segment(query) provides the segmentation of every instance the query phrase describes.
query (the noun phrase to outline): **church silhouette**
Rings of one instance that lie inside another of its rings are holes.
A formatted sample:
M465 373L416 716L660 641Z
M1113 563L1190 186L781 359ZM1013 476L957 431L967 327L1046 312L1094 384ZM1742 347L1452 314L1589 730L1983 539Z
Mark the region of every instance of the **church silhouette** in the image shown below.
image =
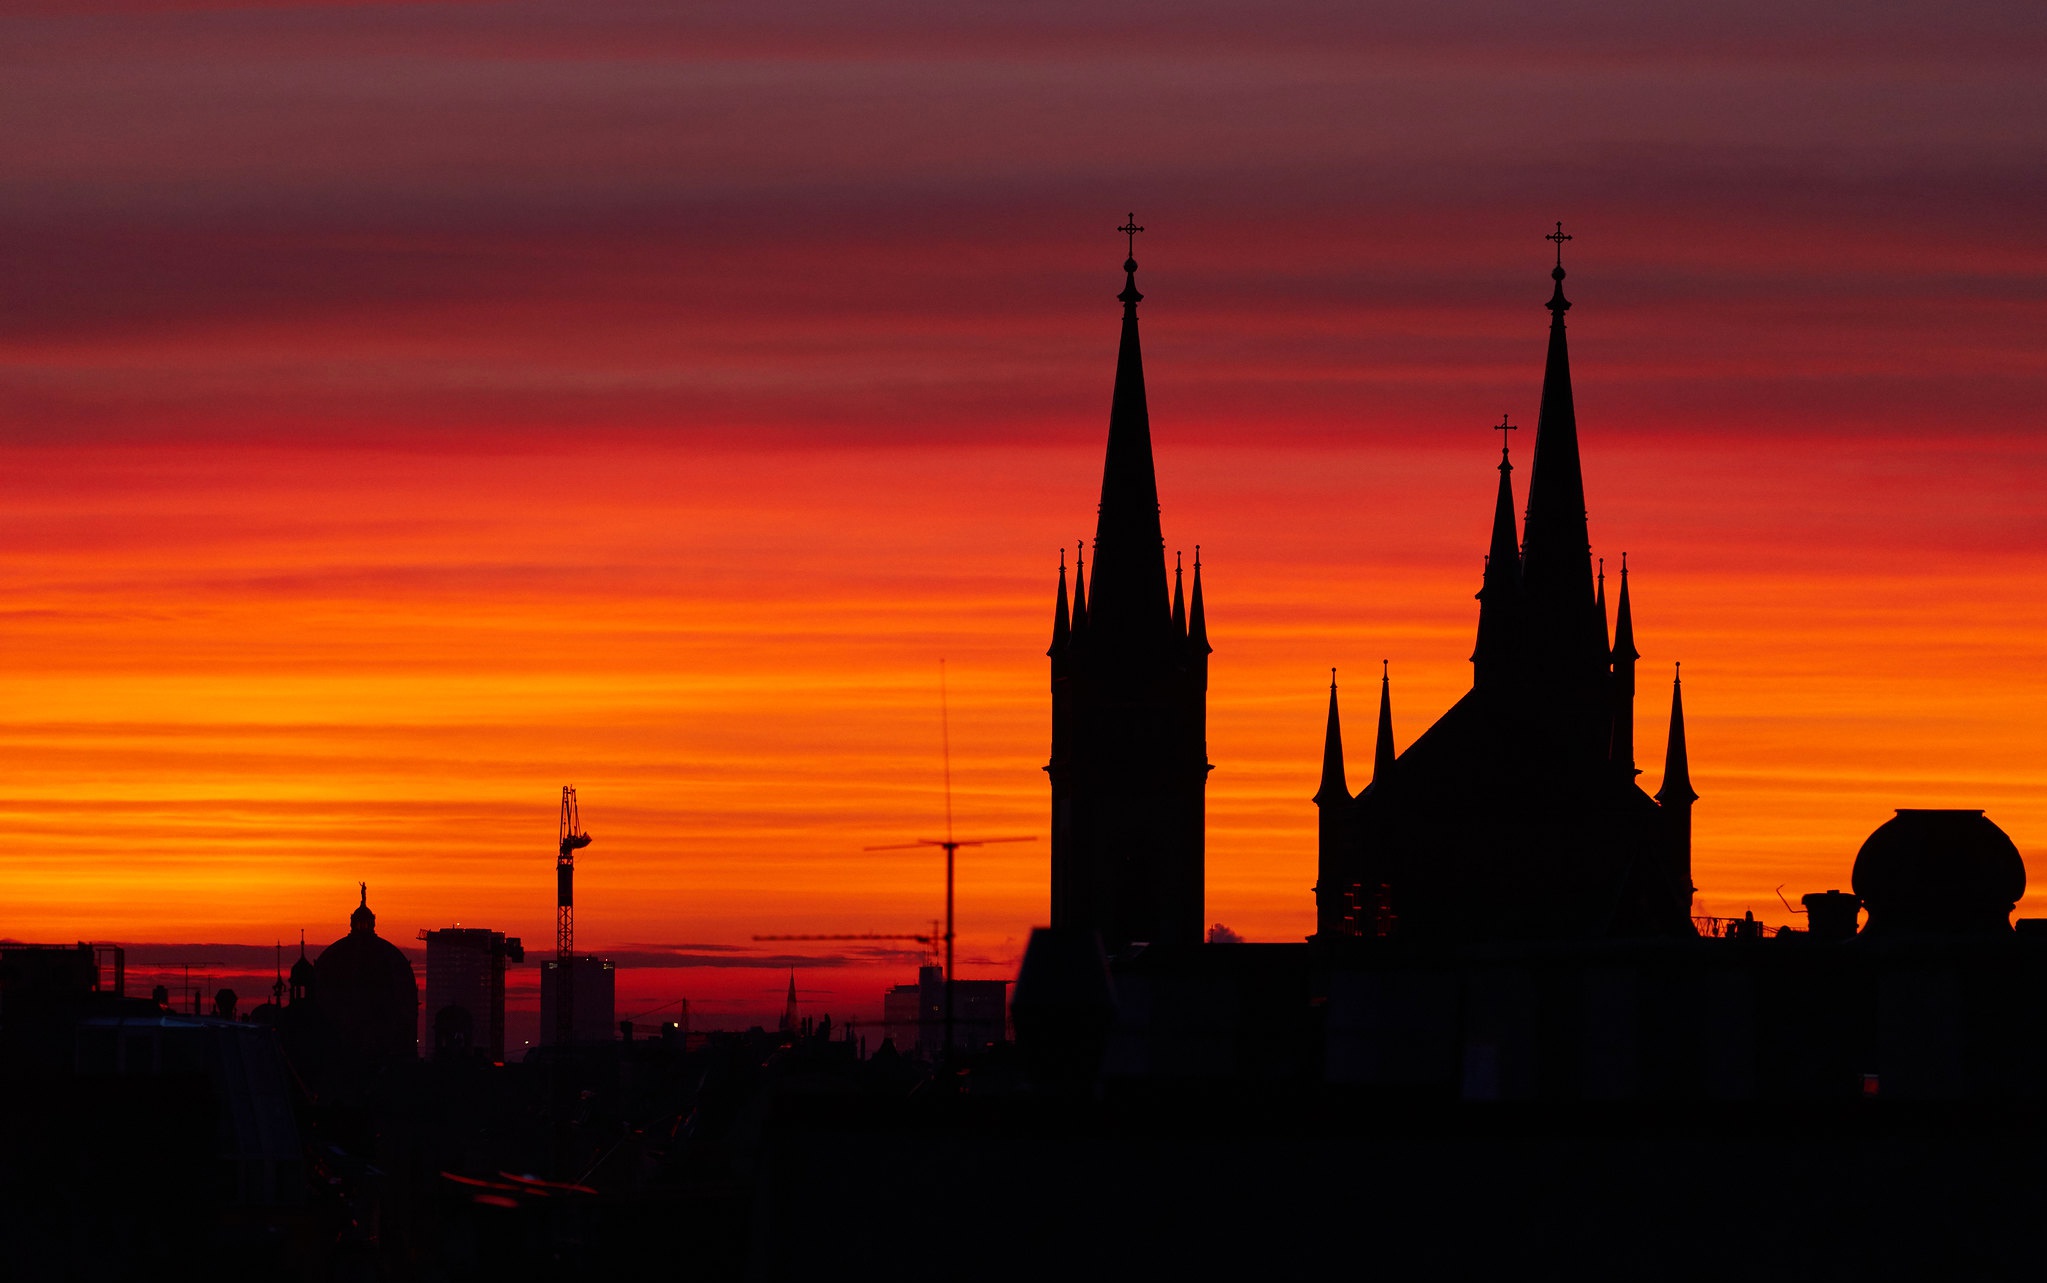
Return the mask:
M1566 339L1562 224L1557 225L1547 353L1525 518L1517 530L1511 456L1503 444L1492 532L1480 591L1472 689L1402 753L1394 753L1389 677L1382 675L1372 778L1357 795L1348 789L1333 671L1318 806L1317 943L1391 936L1412 940L1584 939L1691 935L1691 806L1681 689L1675 676L1664 771L1654 798L1638 784L1633 731L1637 654L1626 559L1610 636L1604 572L1592 560ZM1092 568L1077 554L1070 599L1062 555L1051 647L1052 926L1063 933L1097 932L1112 957L1140 944L1189 945L1203 938L1206 685L1210 658L1198 548L1188 595L1177 556L1169 595L1138 330L1134 219L1120 229L1129 239L1122 323Z
M1198 546L1190 593L1177 563L1168 602L1162 529L1139 342L1134 218L1119 230L1129 236L1122 326L1090 580L1084 557L1076 554L1071 605L1062 556L1051 646L1052 748L1047 766L1052 792L1051 892L1054 929L1098 933L1111 954L1137 944L1194 944L1203 939L1204 909L1206 746L1205 723L1209 653Z
M1512 462L1503 443L1490 544L1480 588L1472 689L1402 753L1393 753L1390 680L1383 673L1372 778L1354 797L1346 784L1336 686L1332 677L1320 789L1316 941L1378 936L1460 940L1691 935L1691 809L1698 797L1690 785L1679 680L1673 677L1670 729L1660 789L1653 799L1638 783L1633 734L1637 653L1625 553L1610 639L1603 569L1594 574L1566 338L1562 224L1558 223L1546 362L1524 521L1516 538Z

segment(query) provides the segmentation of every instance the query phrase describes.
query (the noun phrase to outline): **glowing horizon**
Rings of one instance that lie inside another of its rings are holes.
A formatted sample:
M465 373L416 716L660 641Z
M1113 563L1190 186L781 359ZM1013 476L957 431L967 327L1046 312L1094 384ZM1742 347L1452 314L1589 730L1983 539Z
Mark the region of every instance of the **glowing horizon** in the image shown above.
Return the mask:
M578 885L580 946L750 955L752 934L927 930L940 896L931 859L862 847L930 835L940 820L937 664L948 661L959 830L1040 835L962 860L962 973L1007 974L1046 907L1046 648L1058 551L1091 534L1114 353L1124 210L1138 211L1147 375L1167 540L1203 550L1211 634L1208 916L1254 939L1298 939L1312 928L1313 808L1328 667L1340 668L1354 784L1385 658L1402 748L1465 689L1502 410L1534 435L1552 219L1568 222L1572 353L1595 552L1631 562L1642 663L1636 739L1647 783L1660 776L1671 662L1684 661L1702 911L1785 920L1776 897L1846 885L1856 847L1896 806L1983 806L2026 853L2047 845L2047 525L2037 408L2047 397L2038 25L1996 8L1841 26L1824 14L1650 15L1608 5L1562 35L1500 3L1347 17L1303 4L1257 24L1204 8L1110 32L1078 7L944 15L904 0L860 20L804 8L806 28L649 5L138 6L9 15L0 158L14 177L0 219L11 284L0 309L8 707L0 716L19 869L0 936L257 945L339 937L363 879L387 939L458 921L551 941L554 801L573 782L595 839ZM690 996L700 1024L774 1019L778 976L705 962L631 974L619 1010ZM804 954L817 1011L871 1016L915 952Z

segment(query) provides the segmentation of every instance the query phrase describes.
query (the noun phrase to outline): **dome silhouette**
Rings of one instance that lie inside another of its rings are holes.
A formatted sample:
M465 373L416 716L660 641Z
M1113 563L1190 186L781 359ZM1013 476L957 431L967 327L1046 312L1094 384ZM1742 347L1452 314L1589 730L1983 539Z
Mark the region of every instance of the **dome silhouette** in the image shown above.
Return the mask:
M417 1056L416 1031L419 990L413 966L398 947L375 934L375 916L366 903L366 884L362 885L362 901L351 915L351 932L327 947L313 964L317 1002L325 1022L345 1054L372 1059L393 1059Z
M1864 934L1999 934L2011 931L2009 917L2026 886L2024 863L2012 840L1980 810L1934 810L1900 809L1865 841L1855 861L1852 886L1869 911Z

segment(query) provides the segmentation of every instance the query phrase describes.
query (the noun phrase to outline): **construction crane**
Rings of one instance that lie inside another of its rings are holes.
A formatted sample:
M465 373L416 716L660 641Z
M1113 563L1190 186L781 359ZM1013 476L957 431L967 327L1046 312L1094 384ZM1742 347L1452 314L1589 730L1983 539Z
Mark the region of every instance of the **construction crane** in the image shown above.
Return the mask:
M911 842L868 846L867 851L900 850L937 846L945 851L945 891L943 1005L944 1041L943 1055L949 1062L953 1054L954 1031L954 902L956 851L962 847L978 847L992 844L1034 841L1034 836L1009 836L974 839L957 839L953 830L949 745L949 710L944 663L941 659L941 731L944 795L945 839L921 838Z
M576 792L572 786L563 786L558 833L558 853L557 870L558 896L555 1042L566 1047L573 1038L571 971L573 959L573 874L574 852L591 844L591 836L581 830Z

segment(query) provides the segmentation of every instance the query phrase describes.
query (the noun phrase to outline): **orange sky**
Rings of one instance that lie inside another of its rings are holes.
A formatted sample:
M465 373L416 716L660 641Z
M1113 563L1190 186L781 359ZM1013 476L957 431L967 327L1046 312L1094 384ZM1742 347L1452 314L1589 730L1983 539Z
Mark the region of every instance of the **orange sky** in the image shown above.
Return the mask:
M1114 351L1121 212L1139 210L1147 362L1167 540L1204 549L1212 638L1209 917L1259 940L1310 930L1315 781L1327 667L1342 669L1354 750L1364 742L1376 661L1390 658L1403 746L1464 688L1501 411L1533 426L1551 219L1569 223L1574 367L1596 550L1631 554L1644 673L1637 739L1654 789L1673 659L1686 663L1702 910L1784 918L1774 896L1845 885L1858 842L1896 806L1984 806L2029 856L2046 845L2047 452L2039 32L1995 5L1843 36L1799 11L1722 26L1594 8L1576 37L1537 37L1484 5L1459 24L1389 9L1377 31L1317 9L1250 31L1220 10L1109 32L1079 10L949 19L901 5L850 39L820 10L812 39L627 5L603 22L555 6L311 6L4 18L0 334L5 813L17 845L2 936L129 940L132 965L193 956L171 944L337 937L362 879L389 939L460 920L548 941L555 796L576 783L595 842L578 883L580 940L633 958L620 1014L688 995L702 1025L771 1017L786 977L752 933L924 930L941 905L934 857L860 848L937 831L938 660L949 667L961 831L1044 834L1047 642L1057 549L1090 532ZM1043 840L962 858L962 973L1007 975L1047 896ZM806 1008L869 1015L913 958L803 951Z

